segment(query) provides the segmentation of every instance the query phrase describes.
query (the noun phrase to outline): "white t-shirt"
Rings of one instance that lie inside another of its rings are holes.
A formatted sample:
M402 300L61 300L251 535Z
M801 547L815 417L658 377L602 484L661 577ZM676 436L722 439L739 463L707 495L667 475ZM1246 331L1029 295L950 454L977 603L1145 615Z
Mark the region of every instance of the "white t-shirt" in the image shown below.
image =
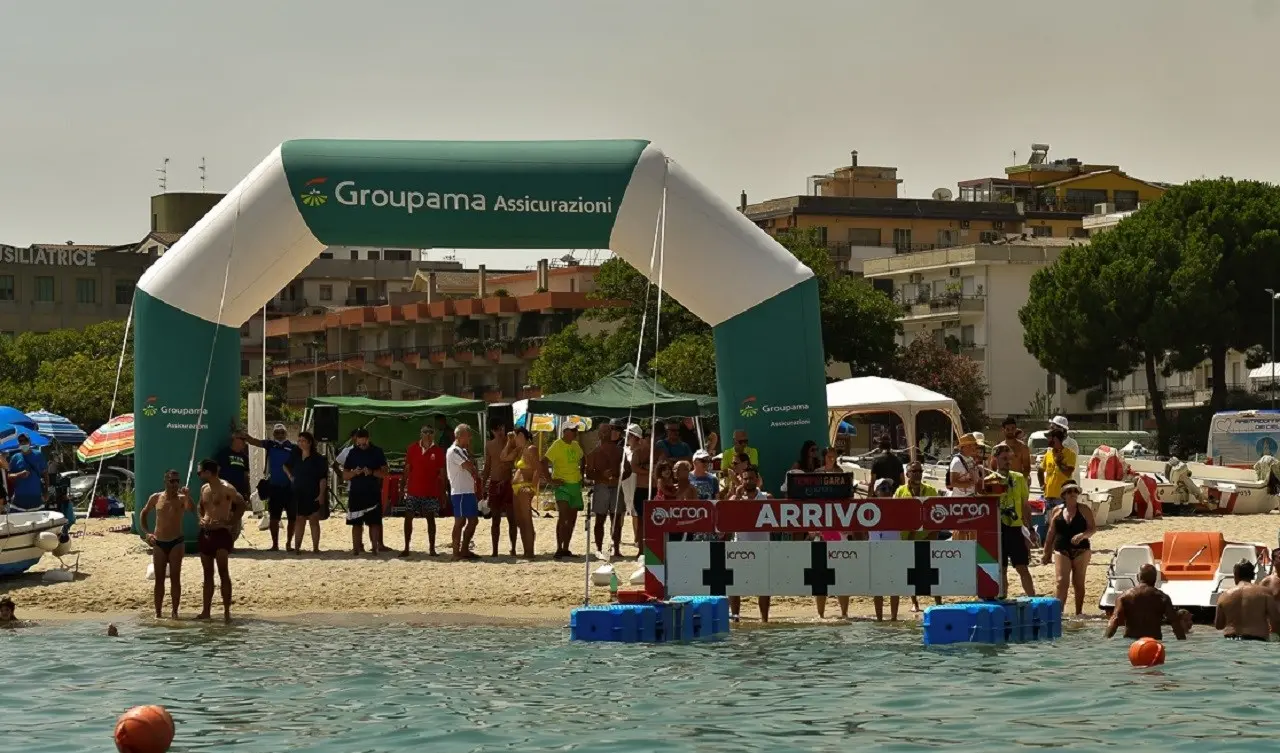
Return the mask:
M472 459L468 451L455 443L449 447L446 453L446 465L451 495L468 494L476 494L474 477L463 465Z
M952 457L949 467L949 471L952 477L962 474L967 474L972 476L974 472L973 463L960 454ZM947 496L971 496L975 487L974 482L971 480L961 486L955 485L950 485Z
M741 533L736 533L734 539L739 542L761 541L764 542L770 541L770 534L767 532L743 532ZM755 499L760 500L764 500L769 498L767 493L760 489L756 495Z
M1080 457L1080 448L1078 442L1068 435L1063 442L1064 447L1071 450L1075 455L1078 461ZM1072 479L1078 480L1078 463L1076 467L1073 468L1071 476Z
M635 469L633 469L631 475L620 482L620 488L624 494L624 498L630 503L635 499L635 494L637 486L637 477ZM624 457L627 464L631 463L633 454L632 447L624 447Z

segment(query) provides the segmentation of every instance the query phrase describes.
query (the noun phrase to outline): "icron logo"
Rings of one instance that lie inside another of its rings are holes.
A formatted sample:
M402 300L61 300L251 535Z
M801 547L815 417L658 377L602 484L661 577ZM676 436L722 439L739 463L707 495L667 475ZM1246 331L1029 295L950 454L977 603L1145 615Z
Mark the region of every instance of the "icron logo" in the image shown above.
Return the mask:
M662 525L669 519L677 521L676 525L686 526L709 517L710 509L703 507L678 507L672 508L654 507L651 514L651 523L655 525Z
M326 177L312 178L304 184L304 191L300 197L303 204L310 207L321 206L327 202L327 195L323 193L319 187L327 181Z
M752 560L756 558L756 553L752 551L728 551L725 556L727 560Z
M963 552L959 550L947 549L934 549L931 553L932 559L960 559L964 557Z
M990 514L990 506L984 503L934 503L930 510L930 518L936 524L941 524L950 517L959 518L958 523L966 522L979 519Z
M858 552L851 550L845 550L828 550L828 560L854 560L858 559Z

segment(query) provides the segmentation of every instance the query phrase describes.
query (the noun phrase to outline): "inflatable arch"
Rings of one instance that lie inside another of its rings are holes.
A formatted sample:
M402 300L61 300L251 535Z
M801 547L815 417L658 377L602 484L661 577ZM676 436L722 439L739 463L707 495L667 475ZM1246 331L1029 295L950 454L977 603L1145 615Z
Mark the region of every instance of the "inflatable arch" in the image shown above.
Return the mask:
M135 424L138 498L160 490L165 469L185 469L222 447L239 412L240 328L328 245L363 246L532 249L607 248L642 271L649 270L657 232L663 232L663 289L713 328L718 372L719 417L726 444L733 429L746 429L760 454L766 481L776 489L805 439L821 440L826 420L824 362L816 281L811 271L741 214L724 203L647 141L458 142L338 140L295 140L278 146L140 279L135 302ZM186 530L190 547L198 531L193 517Z

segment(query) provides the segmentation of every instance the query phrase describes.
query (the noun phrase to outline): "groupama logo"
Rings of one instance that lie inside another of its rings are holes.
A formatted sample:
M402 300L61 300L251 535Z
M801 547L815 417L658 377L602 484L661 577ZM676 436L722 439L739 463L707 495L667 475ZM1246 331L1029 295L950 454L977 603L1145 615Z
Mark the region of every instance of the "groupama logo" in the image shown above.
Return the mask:
M739 412L742 417L747 418L754 417L760 411L756 404L757 398L754 396L750 396L742 401Z
M307 181L304 185L304 190L300 196L302 202L305 206L314 207L323 205L327 202L328 198L321 188L327 181L327 177L318 177Z
M157 400L156 396L152 396L147 398L146 404L142 411L143 415L147 417L151 417L157 414L159 409L156 404Z

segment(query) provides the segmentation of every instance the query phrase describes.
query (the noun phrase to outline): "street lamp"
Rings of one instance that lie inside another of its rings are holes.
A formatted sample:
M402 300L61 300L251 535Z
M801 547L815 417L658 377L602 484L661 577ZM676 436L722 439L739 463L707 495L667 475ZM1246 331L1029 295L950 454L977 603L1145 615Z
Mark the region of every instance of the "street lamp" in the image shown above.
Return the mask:
M1275 354L1276 340L1276 301L1280 299L1280 295L1274 289L1268 288L1264 290L1269 294L1271 301L1271 346L1269 354L1271 376L1270 381L1270 399L1271 409L1275 411L1276 405L1276 392L1275 388L1276 368L1276 358Z

